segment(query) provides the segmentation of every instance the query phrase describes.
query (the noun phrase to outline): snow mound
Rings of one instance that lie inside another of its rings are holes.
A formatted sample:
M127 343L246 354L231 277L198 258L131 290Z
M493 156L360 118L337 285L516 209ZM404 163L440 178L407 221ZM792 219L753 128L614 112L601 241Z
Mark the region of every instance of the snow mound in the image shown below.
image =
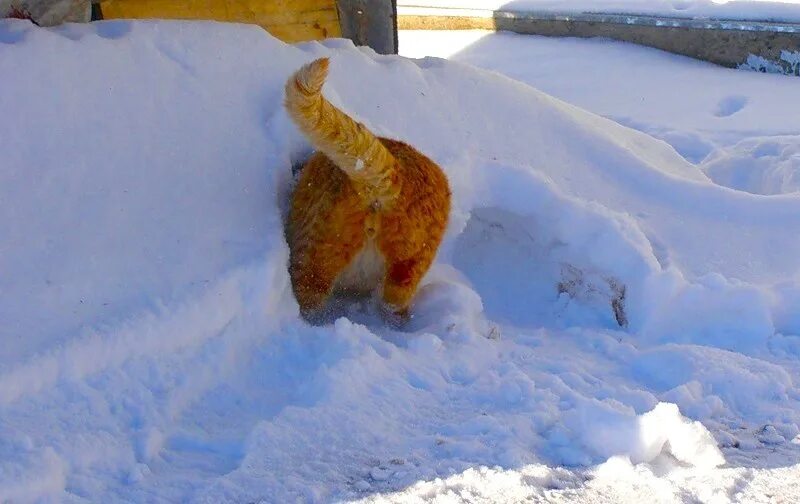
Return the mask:
M800 136L783 136L781 137L751 138L742 141L731 147L715 151L705 159L701 166L704 172L716 183L739 190L757 194L775 195L800 192Z
M526 83L548 94L667 142L686 159L698 164L717 148L732 146L742 140L753 137L800 135L800 122L785 112L786 104L798 101L797 82L780 76L736 71L646 47L604 39L557 38L474 30L436 31L400 31L400 51L405 57L440 56L495 71ZM564 1L553 4L563 6Z
M605 458L622 455L627 456L633 463L651 462L665 450L679 461L687 464L709 468L724 464L724 459L713 438L705 427L698 422L690 422L682 417L676 404L660 403L651 411L635 418L628 418L621 422L617 419L605 418L594 411L586 415L585 442Z
M599 466L590 477L598 481L627 479L628 475L636 471L633 464L644 462L652 462L666 454L672 458L658 461L663 466L682 463L708 470L722 465L724 460L712 436L699 422L687 422L680 414L676 406L660 402L652 411L637 417L628 417L623 421L606 423L593 419L585 427L587 440L594 438L594 447L608 455L608 461ZM552 490L565 490L575 492L584 485L588 475L580 475L542 465L533 464L511 471L485 467L472 468L453 476L419 483L402 492L375 496L358 501L371 503L390 502L439 502L435 499L457 495L462 502L519 502L527 500L542 487ZM632 478L621 488L631 487Z
M648 464L667 456L705 469L722 461L707 430L662 401L678 402L722 436L770 423L770 441L796 437L800 420L792 377L770 352L775 347L788 368L800 356L796 310L800 256L786 252L800 247L800 198L756 196L720 187L662 142L576 108L516 81L443 60L380 56L341 40L287 46L254 27L211 23L109 22L47 30L19 21L0 22L0 75L4 75L0 124L4 155L0 177L0 406L0 500L324 501L394 491L482 466L516 468L539 463L585 468L617 455ZM309 145L291 124L282 107L282 83L300 65L323 54L333 58L326 95L379 133L411 142L441 164L452 184L454 209L443 247L415 302L413 321L401 331L390 329L367 307L356 305L332 325L313 327L300 320L286 269L288 253L281 223L294 166L309 154ZM735 390L761 369L769 375L749 390L771 392L743 399ZM724 388L720 374L741 364L743 372ZM659 366L670 359L680 365L673 375Z

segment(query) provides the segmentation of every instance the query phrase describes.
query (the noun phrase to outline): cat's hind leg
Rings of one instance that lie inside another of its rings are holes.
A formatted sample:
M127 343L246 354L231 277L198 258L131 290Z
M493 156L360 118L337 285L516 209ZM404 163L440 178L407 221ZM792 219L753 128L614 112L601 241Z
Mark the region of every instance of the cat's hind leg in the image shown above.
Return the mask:
M409 307L419 283L430 265L430 260L426 258L413 258L411 259L390 261L387 266L384 281L382 297L384 311L391 313L403 320L407 319L409 315Z
M323 238L306 244L303 250L294 252L291 262L290 270L294 292L303 316L308 319L323 309L331 295L339 275L346 269L363 246L363 240L354 239L346 243L338 243L334 240L327 240Z

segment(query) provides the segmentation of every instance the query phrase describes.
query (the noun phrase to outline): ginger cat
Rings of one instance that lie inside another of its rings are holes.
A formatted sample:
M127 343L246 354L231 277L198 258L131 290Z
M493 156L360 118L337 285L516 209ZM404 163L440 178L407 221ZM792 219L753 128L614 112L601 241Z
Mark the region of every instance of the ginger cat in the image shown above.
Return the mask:
M446 176L436 164L411 146L399 141L377 137L365 127L328 102L321 93L328 71L329 59L324 57L302 67L287 81L285 106L290 116L317 151L306 163L293 192L286 231L290 252L290 274L295 295L304 317L309 318L319 313L333 294L367 296L380 290L384 314L403 320L407 318L410 303L421 279L432 263L446 228L450 209L450 190Z

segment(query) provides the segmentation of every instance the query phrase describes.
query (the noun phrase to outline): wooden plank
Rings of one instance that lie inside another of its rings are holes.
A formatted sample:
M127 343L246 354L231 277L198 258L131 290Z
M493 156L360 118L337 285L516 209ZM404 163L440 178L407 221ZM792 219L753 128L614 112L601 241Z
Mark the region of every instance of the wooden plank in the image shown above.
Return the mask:
M277 38L286 42L291 43L313 40L319 40L330 37L340 37L340 28L338 20L332 21L296 24L287 24L268 26L263 26L269 33Z
M284 2L280 0L263 1L249 0L108 0L102 3L105 18L160 18L197 19L209 19L244 22L257 22L271 24L298 23L311 21L316 19L329 20L337 16L333 0L297 0L296 4L289 6L281 6Z
M238 17L244 15L255 15L279 16L285 13L294 14L336 9L334 0L103 0L103 6L151 15L155 13L166 12L180 13L188 15L195 15L199 12L212 13L218 16L231 17Z
M256 24L261 26L277 37L289 42L293 42L341 36L335 0L107 0L102 2L103 19L143 19L154 18L200 20L205 19Z

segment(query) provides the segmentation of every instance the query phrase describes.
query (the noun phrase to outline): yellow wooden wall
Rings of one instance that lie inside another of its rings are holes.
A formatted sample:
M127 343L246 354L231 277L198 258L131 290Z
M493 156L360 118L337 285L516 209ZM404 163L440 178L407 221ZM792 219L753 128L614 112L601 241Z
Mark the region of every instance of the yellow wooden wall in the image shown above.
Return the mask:
M295 42L342 36L335 1L336 0L103 0L101 4L104 19L141 19L154 18L177 19L204 19L248 23L260 25L276 37L288 42Z

